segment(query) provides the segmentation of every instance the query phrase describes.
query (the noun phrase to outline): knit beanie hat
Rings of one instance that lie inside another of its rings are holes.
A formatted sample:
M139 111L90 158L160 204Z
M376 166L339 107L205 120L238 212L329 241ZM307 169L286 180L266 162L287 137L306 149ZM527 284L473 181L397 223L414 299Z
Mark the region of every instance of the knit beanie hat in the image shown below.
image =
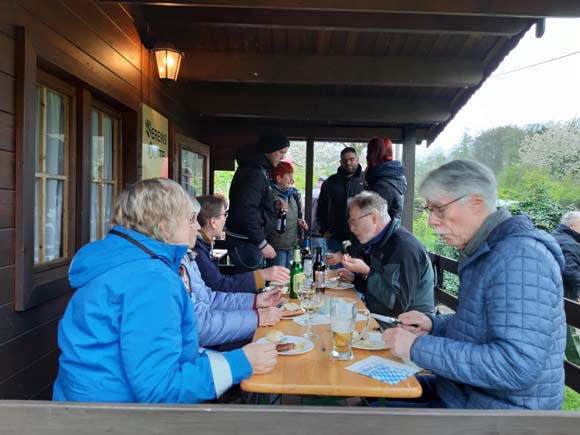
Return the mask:
M277 131L273 130L267 130L262 132L259 138L258 143L258 150L263 153L268 154L289 146L289 141L287 137L281 133Z

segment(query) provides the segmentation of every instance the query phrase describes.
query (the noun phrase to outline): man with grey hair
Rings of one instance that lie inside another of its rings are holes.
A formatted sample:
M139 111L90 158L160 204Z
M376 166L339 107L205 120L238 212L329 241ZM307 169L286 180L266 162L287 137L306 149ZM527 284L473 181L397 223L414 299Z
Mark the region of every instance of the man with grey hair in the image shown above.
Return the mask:
M458 159L429 172L418 190L425 199L430 225L451 246L461 250L459 265L459 303L455 314L433 316L415 312L402 313L399 317L402 323L399 328L385 331L384 337L395 355L408 358L436 375L434 382L424 384L424 391L434 392L444 407L454 408L517 409L561 409L564 395L564 380L563 361L566 332L566 324L563 306L561 270L564 266L564 258L556 241L548 234L535 228L527 216L513 216L505 209L495 210L497 182L490 169L476 162Z
M362 244L369 244L367 250L369 265L360 259L352 258L348 255L344 255L342 262L346 269L356 274L355 287L364 294L367 307L374 313L390 316L397 316L401 313L410 310L429 313L434 312L434 274L428 254L423 245L407 230L402 226L399 218L391 219L388 213L387 201L375 192L365 191L351 198L348 203L350 217L348 223L352 232Z
M564 289L564 297L580 302L580 211L569 211L563 215L561 223L552 234L559 244L564 255L565 261L565 268L562 274Z

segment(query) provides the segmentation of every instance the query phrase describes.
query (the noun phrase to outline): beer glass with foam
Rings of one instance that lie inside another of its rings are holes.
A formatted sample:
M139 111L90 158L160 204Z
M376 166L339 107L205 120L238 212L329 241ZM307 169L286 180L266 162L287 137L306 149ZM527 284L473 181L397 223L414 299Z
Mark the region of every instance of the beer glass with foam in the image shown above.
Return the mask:
M369 310L357 310L357 301L341 298L331 298L330 315L331 329L333 340L333 346L331 352L331 358L341 360L352 360L354 356L352 349L353 334L355 330L357 314L362 312L366 317L366 324L359 334L363 336L366 335L368 329L371 321Z

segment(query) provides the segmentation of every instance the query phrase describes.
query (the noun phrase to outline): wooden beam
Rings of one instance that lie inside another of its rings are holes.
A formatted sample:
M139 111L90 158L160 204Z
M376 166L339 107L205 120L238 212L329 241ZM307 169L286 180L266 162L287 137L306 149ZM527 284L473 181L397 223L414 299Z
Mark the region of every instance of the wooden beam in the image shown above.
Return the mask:
M325 11L311 11L268 9L221 8L203 7L173 7L151 6L139 9L147 19L152 30L165 36L189 30L199 29L200 26L279 29L371 32L390 33L423 33L468 34L503 36L511 36L520 32L532 23L528 18L510 17L505 18L417 14L381 14L365 12Z
M542 17L580 17L580 3L574 0L512 0L508 1L500 0L464 0L460 1L452 0L407 0L403 1L367 0L278 0L274 2L270 0L184 0L162 1L130 0L118 1L100 0L104 3L121 3L145 5L180 6L189 6L193 7L206 6L220 8L247 8L322 11L336 11L394 13L440 14L486 16L512 16L537 18Z
M483 77L483 67L480 61L419 58L382 58L362 56L351 57L345 56L291 55L214 52L196 52L187 54L180 72L180 80L188 80L212 82L261 83L290 84L396 86L461 87L470 87L478 85Z
M376 127L358 126L312 125L301 123L288 123L266 122L261 120L243 119L204 118L200 139L209 145L217 144L220 150L225 148L224 143L229 148L233 148L256 139L256 133L261 129L268 127L282 132L292 139L299 139L304 140L312 136L318 141L366 142L370 138L376 136L387 136L397 143L403 143L403 128L385 125ZM428 138L428 128L416 128L416 135L417 145ZM240 138L238 141L232 138Z
M405 169L405 173L407 181L407 188L404 197L404 206L402 216L402 223L409 231L413 232L413 214L414 198L415 176L416 144L416 128L413 126L405 126L404 131L404 141L402 162Z
M354 97L338 97L291 95L277 95L209 93L193 95L192 105L201 115L213 116L270 119L305 122L319 122L331 124L361 125L416 124L433 124L446 122L452 115L445 101L438 100Z

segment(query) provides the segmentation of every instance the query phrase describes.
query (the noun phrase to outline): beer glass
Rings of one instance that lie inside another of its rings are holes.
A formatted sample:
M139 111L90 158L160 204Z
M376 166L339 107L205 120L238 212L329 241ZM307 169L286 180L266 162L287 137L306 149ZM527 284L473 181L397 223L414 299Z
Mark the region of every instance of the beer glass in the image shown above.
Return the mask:
M368 330L371 320L370 313L367 309L361 310L357 310L357 301L341 298L331 298L330 314L331 328L333 342L332 350L330 354L332 359L343 360L351 360L355 357L352 351L352 339L356 324L357 313L362 312L366 317L366 324L359 334L364 336Z

